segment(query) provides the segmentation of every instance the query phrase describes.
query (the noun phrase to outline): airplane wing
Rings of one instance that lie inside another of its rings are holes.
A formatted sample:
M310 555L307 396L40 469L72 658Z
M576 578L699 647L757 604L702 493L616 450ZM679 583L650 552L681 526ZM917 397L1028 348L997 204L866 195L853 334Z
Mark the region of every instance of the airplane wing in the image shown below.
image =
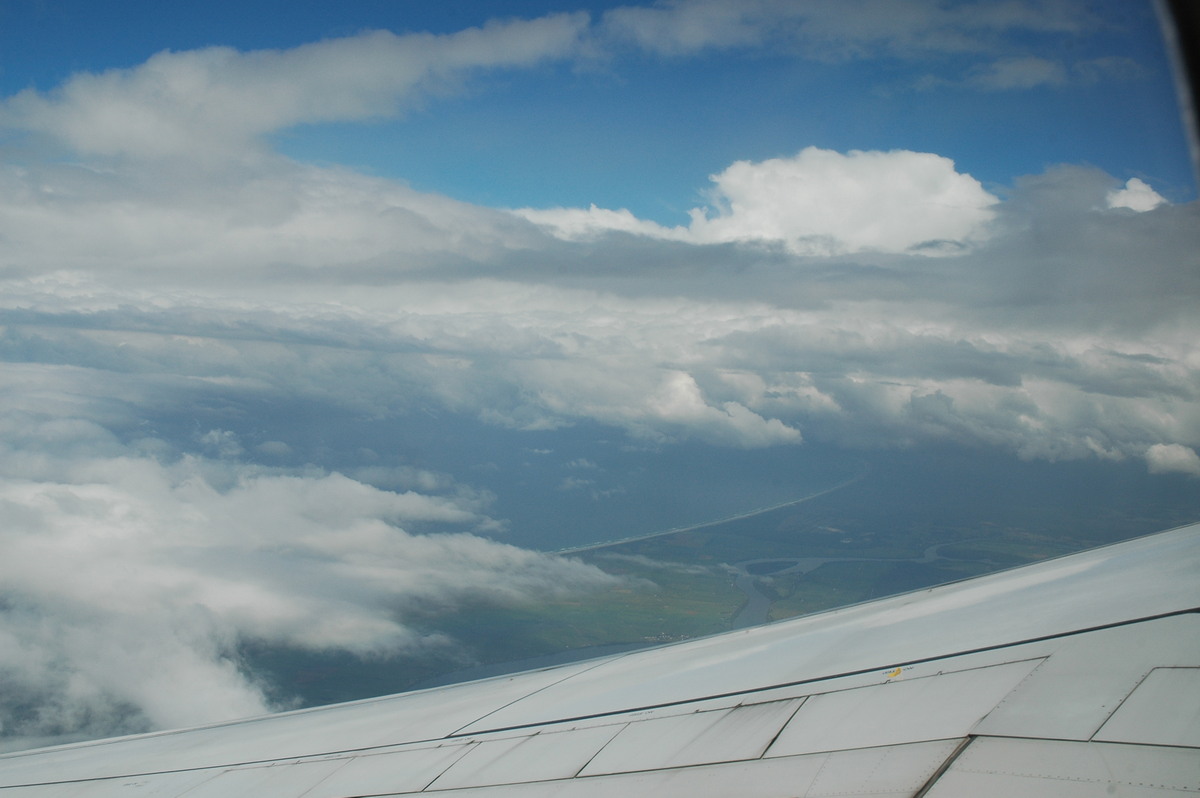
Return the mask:
M1163 796L1200 794L1200 524L998 573L801 618L613 657L388 697L189 729L0 755L0 798L176 798L336 798L433 793L450 798L641 796L784 798L799 796L1068 796Z

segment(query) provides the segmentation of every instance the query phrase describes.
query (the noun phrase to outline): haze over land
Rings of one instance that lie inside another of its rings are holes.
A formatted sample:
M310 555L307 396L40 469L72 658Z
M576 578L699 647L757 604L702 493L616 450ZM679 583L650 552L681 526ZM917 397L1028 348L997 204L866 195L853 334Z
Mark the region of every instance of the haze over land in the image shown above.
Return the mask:
M18 745L57 735L93 735L201 723L285 707L296 697L261 664L280 651L361 662L475 658L463 615L578 604L654 582L654 562L633 573L544 552L704 522L788 501L868 473L855 496L863 532L953 530L961 541L1002 531L1048 536L1051 521L1080 546L1195 519L1200 512L1200 218L1167 64L1148 3L665 2L649 5L519 3L497 21L494 3L422 10L363 1L335 9L142 5L119 23L83 2L9 3L0 15L0 476L0 732ZM793 527L804 534L832 521L812 518ZM929 477L899 492L905 472Z

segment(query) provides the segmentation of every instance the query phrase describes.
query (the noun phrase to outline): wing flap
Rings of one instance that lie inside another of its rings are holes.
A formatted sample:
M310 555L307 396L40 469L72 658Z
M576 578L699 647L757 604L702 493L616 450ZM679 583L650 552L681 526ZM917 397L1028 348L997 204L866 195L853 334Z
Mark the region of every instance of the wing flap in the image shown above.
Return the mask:
M980 738L973 741L954 761L946 772L927 793L927 798L956 798L963 795L978 798L1089 798L1100 796L1118 796L1122 798L1165 798L1171 796L1195 795L1200 789L1200 755L1193 749L1099 743L997 738Z

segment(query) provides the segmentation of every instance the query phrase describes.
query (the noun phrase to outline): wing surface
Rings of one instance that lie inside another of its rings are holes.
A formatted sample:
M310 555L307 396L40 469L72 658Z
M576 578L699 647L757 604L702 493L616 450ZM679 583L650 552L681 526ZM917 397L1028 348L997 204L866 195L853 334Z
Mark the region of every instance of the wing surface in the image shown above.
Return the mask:
M433 793L450 798L653 796L784 798L799 796L1196 796L1200 787L1200 529L1200 524L1036 564L798 619L581 663L382 698L190 729L0 755L0 798L240 798L336 798Z

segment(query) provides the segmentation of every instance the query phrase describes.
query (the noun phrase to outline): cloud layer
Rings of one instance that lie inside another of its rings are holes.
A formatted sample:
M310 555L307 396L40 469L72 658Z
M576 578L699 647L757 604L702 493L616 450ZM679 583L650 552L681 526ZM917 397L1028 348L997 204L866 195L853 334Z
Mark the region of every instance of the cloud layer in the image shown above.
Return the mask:
M473 478L494 465L483 441L448 472L423 463L421 447L379 432L465 418L479 433L599 434L626 447L668 447L683 440L743 450L810 443L863 450L950 442L1038 459L1137 459L1155 474L1200 476L1200 286L1198 206L1168 204L1148 182L1067 165L988 189L938 153L803 148L791 156L731 163L712 177L708 203L675 228L602 207L506 210L480 207L341 168L299 164L271 153L270 135L297 125L394 115L485 70L533 67L632 47L670 57L728 47L770 47L832 62L880 51L893 58L969 53L994 65L964 75L999 90L1053 83L1075 73L1029 59L1002 61L996 42L1014 34L1069 32L1092 23L1065 4L965 5L861 2L832 16L829 3L692 1L489 25L446 36L373 32L281 50L163 52L132 68L75 75L52 93L25 92L2 102L0 126L26 137L22 158L0 168L0 534L0 680L0 722L6 735L94 733L201 722L267 710L269 690L240 666L238 649L249 641L370 656L457 645L414 624L424 611L467 601L528 601L612 584L599 570L495 542L505 525ZM311 416L347 417L380 434L358 447L315 442L304 417L279 420L299 403ZM568 492L594 486L580 460L554 482Z
M346 173L274 162L236 174L191 173L168 189L148 183L137 167L99 177L80 169L10 170L4 220L6 357L94 369L93 380L184 392L190 379L273 395L301 394L379 415L420 404L443 406L513 428L551 429L586 419L620 427L640 439L666 441L687 437L747 447L799 442L806 436L858 440L866 428L882 443L947 438L991 444L1035 456L1141 456L1154 444L1196 445L1192 301L1196 294L1194 207L1161 205L1140 213L1112 199L1130 192L1102 173L1071 167L1024 180L1002 203L935 155L806 151L797 160L745 167L745 180L723 180L733 197L726 212L663 236L658 228L609 229L577 242L556 240L521 218ZM861 202L850 200L871 184L872 169L879 183ZM833 255L793 254L804 246ZM819 206L845 207L842 219Z
M137 166L105 174L61 167L8 171L1 246L5 447L0 453L0 500L5 515L1 668L23 699L0 707L8 734L94 733L199 722L268 709L263 687L238 668L237 650L246 640L371 654L454 644L415 632L404 618L417 607L544 596L606 584L599 572L469 535L496 528L474 492L468 463L450 480L402 476L394 493L321 469L269 469L297 445L296 439L243 440L216 426L163 437L147 419L202 408L272 407L299 397L315 407L420 425L423 413L455 413L512 430L548 431L599 423L640 446L690 439L739 448L820 443L847 447L912 446L947 440L1043 459L1144 459L1151 472L1196 475L1200 425L1195 206L1159 205L1141 213L1108 200L1119 183L1093 170L1066 169L1027 179L998 204L962 178L983 236L950 258L914 254L906 241L853 255L800 255L741 232L715 245L620 229L579 241L560 241L518 216L470 206L347 173L273 161L238 174L188 172L168 187L151 184ZM759 211L776 221L770 179L759 204L748 180L723 219L740 232ZM833 159L860 169L865 186L873 163L888 183L890 160L850 154ZM946 183L960 181L943 159L930 159Z

